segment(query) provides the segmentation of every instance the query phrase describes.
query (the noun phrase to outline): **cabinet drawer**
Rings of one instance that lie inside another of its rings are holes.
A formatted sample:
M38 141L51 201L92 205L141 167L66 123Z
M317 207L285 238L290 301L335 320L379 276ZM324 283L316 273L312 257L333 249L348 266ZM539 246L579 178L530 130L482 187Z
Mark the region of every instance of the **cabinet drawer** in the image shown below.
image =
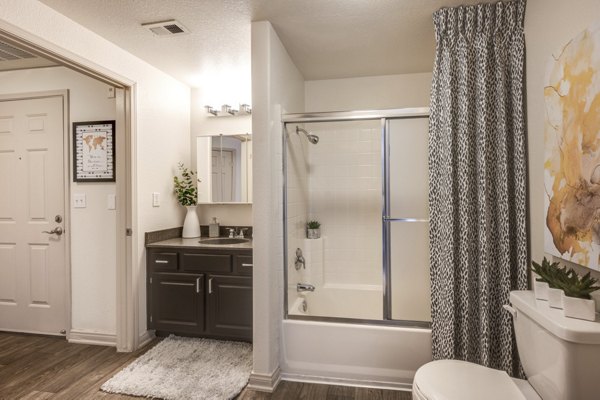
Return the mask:
M178 266L178 254L175 252L153 252L149 254L149 263L153 271L176 271Z
M253 266L253 257L250 255L236 255L234 262L234 273L244 275L252 276Z
M191 271L195 272L199 271L204 272L214 272L223 273L232 272L232 255L214 254L206 254L185 252L181 254L181 263L183 271Z

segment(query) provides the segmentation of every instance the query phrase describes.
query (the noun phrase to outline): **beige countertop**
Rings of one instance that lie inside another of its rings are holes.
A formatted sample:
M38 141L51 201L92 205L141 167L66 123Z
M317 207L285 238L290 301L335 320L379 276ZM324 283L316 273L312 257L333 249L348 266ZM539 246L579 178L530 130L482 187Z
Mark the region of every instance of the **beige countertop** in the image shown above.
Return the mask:
M200 238L175 238L156 242L146 245L146 247L169 247L192 248L201 249L199 248L214 249L223 249L246 250L252 250L252 239L248 239L247 243L220 245L202 243L202 240L211 239L207 237L202 237Z

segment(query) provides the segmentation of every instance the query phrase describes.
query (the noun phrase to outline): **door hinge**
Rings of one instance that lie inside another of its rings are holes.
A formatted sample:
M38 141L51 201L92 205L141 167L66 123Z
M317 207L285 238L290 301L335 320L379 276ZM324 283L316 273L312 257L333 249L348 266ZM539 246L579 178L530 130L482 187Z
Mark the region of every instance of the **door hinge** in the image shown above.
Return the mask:
M132 236L133 231L132 230L131 228L126 228L126 236Z

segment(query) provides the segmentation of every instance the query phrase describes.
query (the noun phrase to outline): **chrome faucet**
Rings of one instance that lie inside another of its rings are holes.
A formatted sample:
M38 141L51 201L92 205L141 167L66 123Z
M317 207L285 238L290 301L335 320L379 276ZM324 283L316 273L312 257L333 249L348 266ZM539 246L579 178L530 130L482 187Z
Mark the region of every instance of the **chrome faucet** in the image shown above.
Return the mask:
M303 283L297 283L297 292L305 292L307 291L314 292L315 288L315 286L311 284Z
M238 234L234 237L239 238L243 238L245 237L244 234L247 229L248 228L240 228L239 230L239 234Z

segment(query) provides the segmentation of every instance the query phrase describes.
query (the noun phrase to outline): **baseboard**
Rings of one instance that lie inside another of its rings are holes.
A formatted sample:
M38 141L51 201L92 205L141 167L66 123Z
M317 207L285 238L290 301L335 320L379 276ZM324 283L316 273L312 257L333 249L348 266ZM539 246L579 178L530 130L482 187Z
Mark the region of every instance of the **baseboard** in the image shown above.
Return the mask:
M403 383L375 381L354 379L325 377L290 373L281 373L281 380L299 382L334 385L371 388L378 389L396 390L403 391L412 391L412 385Z
M69 332L68 338L68 342L71 343L86 344L107 346L116 347L116 335L114 334L101 333L82 330L76 330L74 329Z
M140 335L138 341L138 348L141 348L145 346L151 341L155 338L155 334L153 330L147 330L147 331Z
M247 387L249 389L264 392L273 392L279 383L281 379L281 372L279 367L271 374L262 374L252 373L249 379Z

